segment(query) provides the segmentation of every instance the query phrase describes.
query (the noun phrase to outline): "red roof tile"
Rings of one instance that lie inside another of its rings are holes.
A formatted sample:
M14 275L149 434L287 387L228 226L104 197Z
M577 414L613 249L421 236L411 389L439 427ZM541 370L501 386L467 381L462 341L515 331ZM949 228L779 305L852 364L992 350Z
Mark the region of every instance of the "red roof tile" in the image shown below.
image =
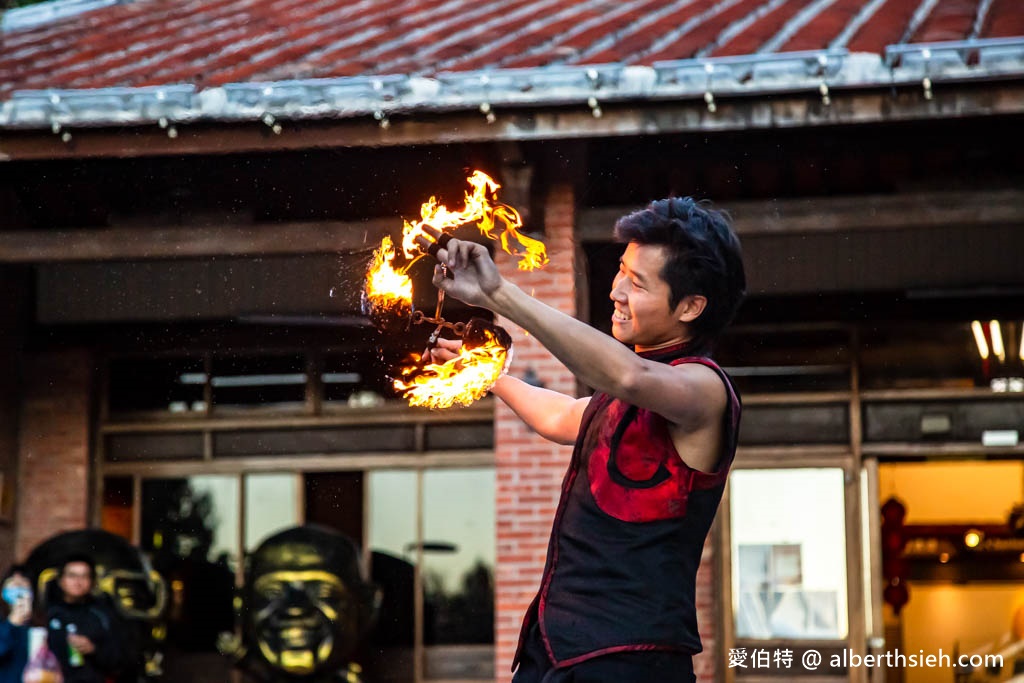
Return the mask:
M921 0L886 0L853 36L847 46L853 52L882 52L887 45L905 42L904 37L916 11L921 4Z
M789 22L793 20L796 14L807 6L812 0L777 0L759 8L759 13L745 17L739 25L732 27L730 33L722 37L721 43L714 49L709 52L709 56L729 56L755 53Z
M850 26L866 3L862 0L839 0L812 17L781 46L780 51L797 51L818 49L824 44L830 45L840 37L844 29Z
M986 16L980 36L987 38L1004 38L1024 35L1024 14L1021 10L1020 0L994 0Z
M432 3L412 0L139 0L97 9L40 26L0 32L0 100L19 89L84 88L192 83L201 88L229 83L395 73L426 75L493 68L617 62L648 65L660 60L839 47L880 54L888 44L1024 35L1024 16L1017 0L648 0L448 0Z
M909 42L931 42L964 40L970 36L978 10L979 0L950 0L939 7L935 8L924 20L911 38Z

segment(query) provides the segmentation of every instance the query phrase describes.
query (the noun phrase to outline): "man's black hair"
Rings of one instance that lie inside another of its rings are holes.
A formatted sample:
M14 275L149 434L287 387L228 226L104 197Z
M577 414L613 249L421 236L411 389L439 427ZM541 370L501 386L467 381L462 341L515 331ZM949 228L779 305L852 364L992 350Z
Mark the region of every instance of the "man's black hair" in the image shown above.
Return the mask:
M614 232L616 240L623 243L634 242L643 245L660 245L666 248L666 260L660 275L670 287L669 307L674 308L686 296L699 294L707 298L707 304L701 315L691 323L693 350L704 352L731 321L746 293L746 280L739 240L733 231L729 214L688 197L657 200L645 208L622 217L615 224Z
M19 574L28 579L31 584L31 575L27 567L23 564L12 564L3 575L0 579L0 585L15 575Z
M92 557L83 553L74 553L65 557L62 562L59 569L59 576L63 576L66 569L67 565L74 563L84 563L89 567L91 580L95 582L96 576L96 564Z

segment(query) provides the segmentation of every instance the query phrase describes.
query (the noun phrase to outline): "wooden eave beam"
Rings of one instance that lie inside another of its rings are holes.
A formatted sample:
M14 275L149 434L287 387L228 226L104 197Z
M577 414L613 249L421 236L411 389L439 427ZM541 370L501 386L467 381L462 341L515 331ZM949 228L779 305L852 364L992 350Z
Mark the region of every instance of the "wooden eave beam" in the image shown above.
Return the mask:
M252 256L275 256L320 253L341 253L370 250L378 246L383 236L400 232L402 220L397 217L355 222L319 222L255 225L154 228L98 228L92 229L0 231L0 263L40 263Z
M837 197L731 201L722 203L733 218L735 230L740 234L750 236L766 236L782 234L884 230L965 226L1002 225L1024 223L1024 190L1008 189L988 191L918 192L893 195L874 195ZM580 210L578 217L578 235L584 242L606 242L612 240L612 227L617 218L642 207L638 206L617 207Z
M313 222L258 225L142 228L114 228L0 231L0 263L16 264L221 257L268 256L369 251L377 246L384 235L398 233L402 220L397 217L354 222ZM729 202L726 206L732 214L737 231L743 236L767 236L782 234L925 228L957 225L965 227L991 225L1024 224L1024 190L1011 189L973 192L923 192L907 194ZM579 211L576 236L584 242L605 242L611 240L611 228L617 218L640 207L623 206Z

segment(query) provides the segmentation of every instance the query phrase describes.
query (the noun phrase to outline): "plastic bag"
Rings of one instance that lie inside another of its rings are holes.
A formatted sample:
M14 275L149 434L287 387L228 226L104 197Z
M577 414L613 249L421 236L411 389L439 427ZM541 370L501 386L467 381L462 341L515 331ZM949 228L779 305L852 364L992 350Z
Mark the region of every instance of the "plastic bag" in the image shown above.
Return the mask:
M46 629L42 628L31 628L29 635L29 660L24 670L22 679L23 683L63 683L63 677L58 660L50 650L47 644Z

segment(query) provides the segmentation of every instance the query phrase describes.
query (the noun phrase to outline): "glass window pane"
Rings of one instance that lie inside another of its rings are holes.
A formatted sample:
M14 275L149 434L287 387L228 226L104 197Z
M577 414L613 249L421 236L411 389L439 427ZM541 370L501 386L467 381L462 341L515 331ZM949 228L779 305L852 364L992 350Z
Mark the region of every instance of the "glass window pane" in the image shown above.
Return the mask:
M737 638L843 639L848 631L844 486L843 470L837 468L807 469L737 470L731 475L730 500L734 613Z
M453 679L493 679L495 532L495 473L492 468L428 470L424 474L423 504L424 536L423 582L425 597L424 643L427 647L426 678Z
M202 475L188 478L190 486L199 501L210 500L210 510L209 521L213 530L208 557L212 559L224 558L233 567L239 560L239 495L237 478L233 476L210 476Z
M305 403L307 379L305 358L300 354L248 357L215 357L213 361L213 375L211 381L214 407L252 408L257 406L300 407Z
M368 544L371 550L384 553L413 562L415 558L416 526L416 473L411 471L373 471L368 474L369 516L369 529Z
M822 330L753 331L733 330L724 335L716 347L716 358L734 380L742 393L799 392L817 392L844 391L850 389L849 333L841 329L820 329Z
M151 553L154 566L165 577L171 588L168 615L168 660L179 653L215 653L218 633L234 629L233 597L238 556L239 480L233 476L210 475L184 478L144 480L142 490L142 547Z
M169 555L181 558L221 559L234 568L238 560L238 515L239 495L237 478L233 476L203 475L185 478L167 479L148 479L143 482L142 521L142 546L159 555Z
M299 524L298 497L299 476L295 474L274 473L262 474L250 474L245 476L245 548L247 552L252 551L266 538L276 532Z
M133 481L132 477L105 477L103 481L103 499L101 513L101 528L131 541L132 537L134 497Z
M960 323L916 321L912 324L904 323L871 324L863 327L859 361L863 389L905 389L943 386L953 388L970 388L976 386L987 386L993 374L986 375L986 370L998 370L999 363L993 357L991 364L983 362L969 320ZM1009 323L1000 329L1000 338L1010 344L1020 339L1020 329ZM986 338L986 342L992 338L987 320L981 331ZM1006 350L1012 360L1013 347Z
M393 373L394 360L385 358L371 346L369 351L361 349L326 354L324 358L324 368L321 377L324 394L324 400L330 403L343 403L354 406L376 405L385 400L394 398L395 394L390 377Z
M369 637L367 661L363 663L367 670L367 680L382 681L412 681L414 667L413 654L415 609L414 605L417 486L417 473L410 471L376 471L368 473L366 491L368 498L367 545L371 552L371 578L382 590L382 600L377 623Z
M111 359L109 369L109 409L113 415L144 411L164 411L177 414L203 413L206 407L203 400L206 377L203 370L203 359L194 357L127 357Z

